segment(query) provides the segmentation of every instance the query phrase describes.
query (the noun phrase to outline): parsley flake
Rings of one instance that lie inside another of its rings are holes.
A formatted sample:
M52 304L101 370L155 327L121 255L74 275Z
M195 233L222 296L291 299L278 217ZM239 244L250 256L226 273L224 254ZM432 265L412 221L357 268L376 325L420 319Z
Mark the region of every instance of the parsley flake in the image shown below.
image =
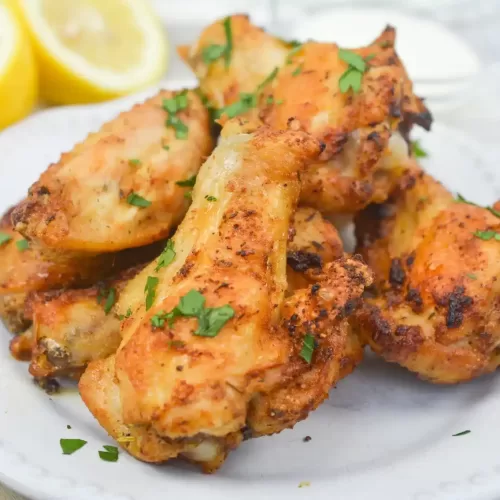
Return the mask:
M226 46L224 45L213 44L203 48L202 53L202 58L205 64L210 64L217 60L225 54L226 50Z
M217 198L211 195L206 195L205 198L207 201L213 202L217 201Z
M227 16L224 20L223 24L226 38L226 46L224 54L225 63L225 67L228 68L230 64L232 53L233 45L232 30L231 21L231 17Z
M205 308L205 297L199 292L193 289L180 299L178 305L171 311L167 313L164 310L159 312L151 318L151 323L154 328L162 328L167 320L171 327L174 321L177 317L194 317L198 319L198 329L192 333L197 336L214 337L217 335L228 320L234 317L234 309L229 305L225 305L220 307L210 308Z
M245 113L251 109L257 107L257 97L255 94L247 93L240 93L240 98L239 100L220 109L215 111L215 117L218 118L225 114L229 118L233 118L241 114Z
M416 140L411 142L411 150L413 155L417 158L424 158L428 156L428 154L421 146L419 141L417 140Z
M292 72L292 76L294 77L297 76L301 73L303 68L302 65L300 65Z
M297 41L293 41L289 43L292 45L292 49L289 52L286 59L286 64L291 64L292 62L293 57L302 49L302 43L301 43Z
M18 240L16 243L17 249L21 252L23 252L29 249L29 241L25 239L21 239L23 240Z
M459 193L457 193L456 200L456 202L463 203L482 208L481 206L469 200L468 200ZM500 211L497 210L490 206L483 207L496 217L500 218Z
M118 318L121 322L122 321L131 317L132 313L132 311L130 307L127 310L125 315L119 315Z
M303 481L299 483L298 487L301 488L305 487L309 487L311 483L308 481Z
M339 88L342 93L346 93L351 89L355 93L360 91L362 82L363 75L367 69L367 62L371 59L373 55L369 55L366 59L351 51L345 49L339 48L338 54L340 59L347 63L348 67L344 73L339 77Z
M497 232L492 230L480 231L478 230L473 233L474 235L475 236L485 241L488 241L494 239L497 241L500 241L500 233Z
M141 160L137 159L129 159L128 163L129 163L130 166L137 167L142 165L142 164Z
M170 150L170 146L168 145L162 145L162 147L165 151L169 151Z
M149 310L152 306L155 300L156 296L156 289L160 280L156 277L148 276L147 279L144 291L146 294L146 310Z
M166 126L174 129L175 133L175 137L178 139L187 139L189 129L182 120L178 117L174 115L170 114L166 121Z
M194 187L194 184L195 186L197 176L195 174L187 179L175 182L177 183L175 184L181 187Z
M468 430L463 430L465 431L462 431L458 433L452 435L452 437L462 436L470 433L472 431Z
M472 280L477 280L477 276L476 275L472 273L470 273L466 274L467 277Z
M87 441L79 439L60 439L60 444L62 451L64 455L70 455L82 448L83 446L87 444Z
M119 453L117 447L108 445L104 445L103 448L107 451L99 451L99 456L102 460L110 462L117 462Z
M114 288L110 288L104 305L104 309L106 316L110 312L116 300L116 291Z
M12 236L6 233L0 232L0 246L3 245L8 242L12 239Z
M345 62L351 67L357 70L362 73L366 71L366 63L362 56L351 51L345 49L339 48L338 52L339 58Z
M150 206L152 202L133 192L128 195L128 196L126 200L128 204L141 208L146 208Z
M185 90L168 99L163 99L162 107L168 114L166 122L166 126L174 129L176 139L186 139L188 136L188 128L176 114L188 107L188 103L187 90Z
M158 259L158 263L154 271L157 272L162 268L168 266L175 259L176 253L174 247L174 241L169 239L167 242L165 247Z
M259 93L261 91L270 83L275 79L278 73L278 67L275 67L271 73L266 77L264 81L259 84L256 90L256 93Z
M192 191L188 191L184 193L184 198L190 200L192 200Z
M309 333L308 333L304 336L302 348L300 353L300 357L310 364L312 360L313 353L315 348L315 340L313 336Z

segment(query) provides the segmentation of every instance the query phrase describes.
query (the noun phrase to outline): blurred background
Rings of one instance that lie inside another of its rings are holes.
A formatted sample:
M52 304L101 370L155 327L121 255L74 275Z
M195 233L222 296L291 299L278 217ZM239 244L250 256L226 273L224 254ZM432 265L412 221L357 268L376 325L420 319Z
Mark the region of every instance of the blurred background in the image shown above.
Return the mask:
M349 0L219 0L215 2L207 0L36 0L0 0L16 10L23 30L29 32L38 67L36 78L39 89L26 105L9 119L0 120L0 128L51 105L72 104L105 100L150 86L178 86L194 84L192 75L176 54L175 45L192 43L206 24L229 13L246 12L259 25L286 39L333 41L346 48L366 44L378 34L387 23L398 27L397 49L413 80L418 94L424 97L438 121L455 126L483 141L495 144L500 115L500 0ZM117 68L125 50L131 65L134 58L134 37L138 40L149 28L133 26L142 24L133 4L149 4L165 39L149 40L159 62L145 70L144 80L116 92L82 88L74 77L78 70L53 64L62 57L41 53L47 46L32 14L26 11L26 3L38 4L34 18L41 17L71 50L79 51L88 59L106 66L106 59L115 60ZM131 34L128 47L121 46L121 52L106 51L106 44L113 44L113 37L122 37L124 31ZM1 74L0 70L0 104L3 110ZM2 59L2 34L0 30L0 64ZM18 73L26 70L28 64L21 64Z

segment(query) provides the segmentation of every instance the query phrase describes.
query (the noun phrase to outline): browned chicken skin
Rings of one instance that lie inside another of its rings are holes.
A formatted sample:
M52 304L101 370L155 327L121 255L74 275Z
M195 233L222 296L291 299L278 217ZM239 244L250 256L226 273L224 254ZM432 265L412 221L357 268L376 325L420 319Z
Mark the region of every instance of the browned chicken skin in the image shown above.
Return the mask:
M481 238L483 231L500 232L500 219L485 208L459 202L437 181L422 172L417 172L383 205L371 205L356 217L358 249L375 272L376 296L368 299L356 317L360 334L373 350L388 361L398 363L431 382L448 384L467 381L496 369L500 362L500 245L493 236L487 241Z
M194 71L209 102L222 116L222 123L237 112L233 104L246 100L241 94L254 94L254 102L239 107L238 111L251 120L257 119L276 129L305 130L321 140L325 146L320 163L311 167L304 173L301 202L324 212L356 212L371 202L383 202L406 169L408 161L408 148L404 139L414 122L429 129L432 118L420 99L413 94L412 85L401 62L394 49L395 30L389 27L369 46L350 51L368 60L360 91L341 93L338 82L349 66L339 56L339 47L335 44L308 42L298 46L278 39L251 24L247 16L237 15L229 18L232 29L232 48L229 64L223 56L215 60L207 59L207 52L213 44L222 46L228 41L224 26L227 20L221 20L209 26L191 47L182 47L179 52Z
M348 331L347 316L371 278L365 266L356 259L341 258L319 270L308 271L314 284L285 298L287 243L290 222L301 190L297 175L320 150L311 137L299 132L273 132L263 129L252 135L242 134L224 138L200 171L191 208L173 238L176 255L170 264L159 269L156 261L129 283L119 302L142 300L141 304L124 324L122 343L116 355L90 364L80 381L80 392L85 403L104 428L133 455L145 461L160 462L179 455L201 464L208 473L220 466L229 451L243 439L243 433L259 435L278 432L304 418L325 399L331 386L338 380ZM172 323L157 324L158 316L172 310L193 289L201 293L209 308L230 307L234 313L212 338L194 335L198 319L178 316ZM144 304L144 286L148 277L158 279L154 303L148 311ZM313 351L310 360L304 352L308 340Z
M196 174L204 159L212 151L213 143L210 133L209 114L195 91L174 92L162 91L157 95L121 114L62 156L60 161L50 166L30 189L28 198L13 211L12 218L16 229L27 237L53 249L101 253L146 245L167 237L173 226L181 220L188 206L188 201L185 197L186 188L176 185L180 181L186 181Z

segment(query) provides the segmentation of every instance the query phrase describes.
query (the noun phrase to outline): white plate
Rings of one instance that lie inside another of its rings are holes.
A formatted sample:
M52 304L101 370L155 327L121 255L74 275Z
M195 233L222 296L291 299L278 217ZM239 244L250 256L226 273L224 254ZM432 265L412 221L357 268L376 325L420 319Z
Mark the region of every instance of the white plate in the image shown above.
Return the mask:
M99 459L97 450L112 442L86 409L74 389L50 398L33 384L25 364L13 360L8 353L9 333L0 327L0 481L32 498L56 500L156 500L163 498L218 500L293 499L392 500L490 500L500 493L500 434L497 429L500 410L500 379L492 375L459 387L438 387L420 381L404 370L369 356L359 369L332 391L330 400L294 429L275 436L246 442L231 455L225 465L216 475L209 477L179 462L163 466L146 465L121 452L118 463L107 463ZM47 110L0 134L0 199L4 209L21 198L29 185L63 151L136 100L138 96L102 105ZM455 190L478 202L489 203L500 198L500 175L496 171L496 165L481 146L457 132L437 125L432 133L423 136L422 145L431 155L425 163L429 170ZM62 456L58 441L61 437L86 439L89 444L72 456ZM451 435L467 429L473 432L460 438ZM310 486L297 488L302 481L310 481ZM312 436L311 442L302 442L306 435Z

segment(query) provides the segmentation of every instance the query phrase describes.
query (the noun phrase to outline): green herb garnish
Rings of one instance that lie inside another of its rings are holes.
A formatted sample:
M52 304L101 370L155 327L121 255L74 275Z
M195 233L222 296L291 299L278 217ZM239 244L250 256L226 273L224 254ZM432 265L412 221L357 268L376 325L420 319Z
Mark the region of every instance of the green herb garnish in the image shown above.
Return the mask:
M167 242L165 247L158 259L158 263L154 271L157 272L162 268L167 266L175 259L176 253L174 247L174 241L169 239Z
M256 90L256 93L259 93L261 91L270 83L275 79L278 73L278 67L275 67L273 71L267 76L263 82L259 84Z
M211 195L206 195L205 198L207 201L213 202L217 201L217 198Z
M134 206L142 208L146 208L150 206L151 205L151 201L149 201L137 194L133 192L128 195L127 199L127 203Z
M12 239L12 236L6 233L0 232L0 246L3 245L8 242Z
M302 357L306 362L310 364L312 360L312 356L315 348L315 340L313 336L309 333L308 333L304 336L302 348L300 353L300 357Z
M175 184L181 187L194 187L194 184L195 186L197 176L195 175L194 175L189 178L184 180L178 181Z
M60 444L62 451L64 455L70 455L72 454L83 447L88 442L80 439L60 439Z
M185 90L168 99L164 99L162 105L163 109L169 113L166 122L166 126L175 129L175 137L178 139L186 139L188 136L188 128L176 114L188 107L188 103L187 90Z
M146 310L149 310L152 306L154 302L156 295L156 289L160 280L156 277L148 276L147 279L144 291L146 294Z
M116 300L116 291L114 288L110 288L104 305L104 309L106 316L110 312Z
M456 201L462 203L468 204L474 206L482 208L481 206L473 202L468 200L459 193L457 193ZM497 210L490 206L483 207L496 217L500 218L500 211Z
M497 241L500 241L500 233L497 232L492 230L480 231L478 230L473 233L474 235L475 236L485 241L488 241L494 239Z
M132 311L130 307L127 310L125 315L119 315L118 318L121 322L122 321L131 317L132 313Z
M302 49L302 43L297 41L293 41L289 43L292 45L292 48L289 52L286 59L286 64L291 64L292 62L293 57Z
M230 319L234 316L234 309L229 305L213 308L205 308L205 297L196 290L192 290L181 298L178 305L171 311L167 313L161 311L151 318L151 323L153 327L162 328L167 320L171 327L176 317L193 317L198 318L198 328L193 334L198 336L215 337L226 323Z
M162 145L162 147L165 151L169 151L170 150L170 146L168 145Z
M170 113L166 121L166 126L174 129L175 133L175 137L182 140L187 138L189 129L180 118Z
M224 55L226 51L226 46L217 44L213 44L203 48L202 53L202 58L205 64L210 64L218 59Z
M230 64L232 53L233 45L232 32L231 19L228 15L224 20L223 24L226 38L226 47L224 52L225 66L227 69Z
M476 275L472 273L470 273L466 274L467 277L473 280L477 280L477 276Z
M29 249L29 241L25 239L21 239L23 240L18 240L16 243L17 249L21 252L23 252Z
M339 83L339 88L342 93L346 93L350 88L355 92L359 92L361 88L362 80L363 75L367 69L367 61L371 59L372 54L363 60L363 57L351 51L345 49L339 48L339 58L348 64L348 67L344 73L340 76Z
M184 198L190 200L192 200L192 191L188 191L184 193Z
M130 166L138 167L139 166L142 164L141 160L137 159L129 159L128 162Z
M215 117L218 118L225 114L230 118L233 118L248 111L253 108L257 106L257 98L255 94L245 93L241 93L239 100L220 109L215 111Z
M297 76L301 73L303 68L302 65L300 65L292 72L292 76L294 77Z
M453 437L462 436L467 434L471 432L470 430L466 430L452 435Z
M102 460L110 462L117 462L119 453L117 447L108 445L104 445L103 448L107 451L99 451L99 456Z
M421 146L419 141L417 140L416 140L411 142L411 148L413 155L417 158L424 158L428 156L428 154Z

